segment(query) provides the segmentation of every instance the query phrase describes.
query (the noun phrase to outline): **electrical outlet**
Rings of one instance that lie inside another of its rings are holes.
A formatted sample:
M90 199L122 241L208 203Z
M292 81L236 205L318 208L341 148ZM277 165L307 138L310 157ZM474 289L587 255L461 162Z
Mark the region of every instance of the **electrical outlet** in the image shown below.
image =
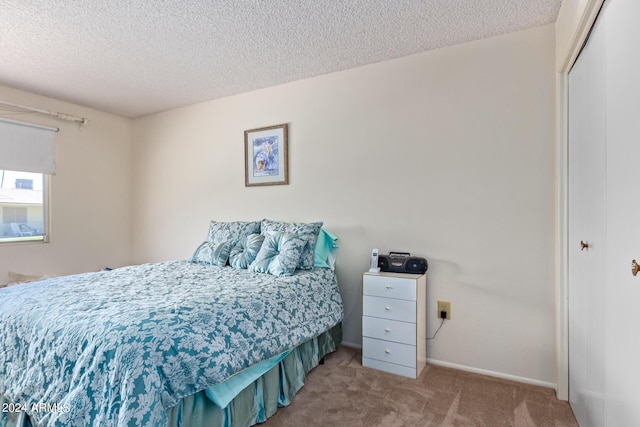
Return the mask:
M440 314L443 311L447 312L446 313L446 318L448 321L451 317L451 303L447 301L438 301L437 303L438 307L437 312L437 317L441 319Z

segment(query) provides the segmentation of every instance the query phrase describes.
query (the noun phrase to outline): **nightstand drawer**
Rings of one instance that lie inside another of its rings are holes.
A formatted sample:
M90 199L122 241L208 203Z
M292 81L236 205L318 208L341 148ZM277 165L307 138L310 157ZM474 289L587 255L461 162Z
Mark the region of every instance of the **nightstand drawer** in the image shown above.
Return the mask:
M412 345L415 345L416 341L416 324L366 316L363 316L363 336Z
M412 368L401 365L386 362L374 359L363 357L362 362L363 366L366 367L388 372L391 373L404 376L411 378L416 379L418 374L416 368Z
M364 275L363 282L363 294L384 297L407 300L416 301L416 283L415 279L391 277L380 275L381 276L371 275Z
M375 296L363 295L363 315L414 323L416 322L416 305L415 301L410 301L376 297Z
M363 339L363 348L362 352L363 358L369 358L414 368L416 367L416 347L408 345L365 337Z

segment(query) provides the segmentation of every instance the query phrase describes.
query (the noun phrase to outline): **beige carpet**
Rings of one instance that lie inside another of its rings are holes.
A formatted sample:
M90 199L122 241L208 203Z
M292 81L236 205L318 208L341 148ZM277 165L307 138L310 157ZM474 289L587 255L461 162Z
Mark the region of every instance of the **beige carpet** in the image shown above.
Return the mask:
M535 426L578 426L567 402L557 400L552 389L509 381L436 366L428 365L418 379L414 380L362 367L359 351L341 346L338 351L325 357L325 364L317 367L309 374L305 385L288 407L279 409L273 417L261 425L265 427L290 426L312 427L317 426L389 426L393 427L412 426L512 426L516 427Z

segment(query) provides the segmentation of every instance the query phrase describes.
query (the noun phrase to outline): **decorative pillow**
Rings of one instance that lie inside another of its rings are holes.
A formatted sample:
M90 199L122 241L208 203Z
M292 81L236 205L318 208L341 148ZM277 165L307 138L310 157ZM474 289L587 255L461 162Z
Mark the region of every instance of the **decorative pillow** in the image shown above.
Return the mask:
M227 263L231 248L232 242L230 241L219 243L204 241L196 250L191 261L195 263L200 263L214 265L224 267Z
M338 237L322 228L319 233L316 244L314 256L314 267L329 268L334 269L337 256L338 247L336 243Z
M231 249L229 257L229 262L232 267L238 269L246 269L255 259L263 243L265 236L258 234L251 234L245 238L238 241Z
M251 234L260 233L260 227L261 223L259 221L245 222L235 221L237 222L222 222L210 221L208 236L207 240L216 243L220 243L230 241L234 243L246 237Z
M255 259L249 267L249 270L255 272L269 273L278 276L288 276L293 274L297 267L302 253L307 243L307 237L294 234L281 232L269 232L265 237L264 241Z
M296 234L307 238L307 242L300 258L298 268L306 270L311 270L314 266L314 253L318 234L323 224L322 222L306 223L293 223L279 222L263 219L261 225L261 233L265 235L270 232L282 232Z

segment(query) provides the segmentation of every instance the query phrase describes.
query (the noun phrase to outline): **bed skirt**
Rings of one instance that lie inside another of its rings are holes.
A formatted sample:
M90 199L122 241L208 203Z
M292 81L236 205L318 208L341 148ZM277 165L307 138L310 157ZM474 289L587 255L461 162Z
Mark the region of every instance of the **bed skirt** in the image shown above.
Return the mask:
M167 410L167 427L248 427L265 421L274 414L278 408L289 405L296 394L303 386L307 373L317 366L325 355L336 350L342 339L342 328L340 323L328 331L298 346L276 365L246 387L224 408L220 408L209 398L204 390L184 398L175 406ZM25 413L9 413L4 410L9 404L0 393L0 426L13 427L33 427Z

